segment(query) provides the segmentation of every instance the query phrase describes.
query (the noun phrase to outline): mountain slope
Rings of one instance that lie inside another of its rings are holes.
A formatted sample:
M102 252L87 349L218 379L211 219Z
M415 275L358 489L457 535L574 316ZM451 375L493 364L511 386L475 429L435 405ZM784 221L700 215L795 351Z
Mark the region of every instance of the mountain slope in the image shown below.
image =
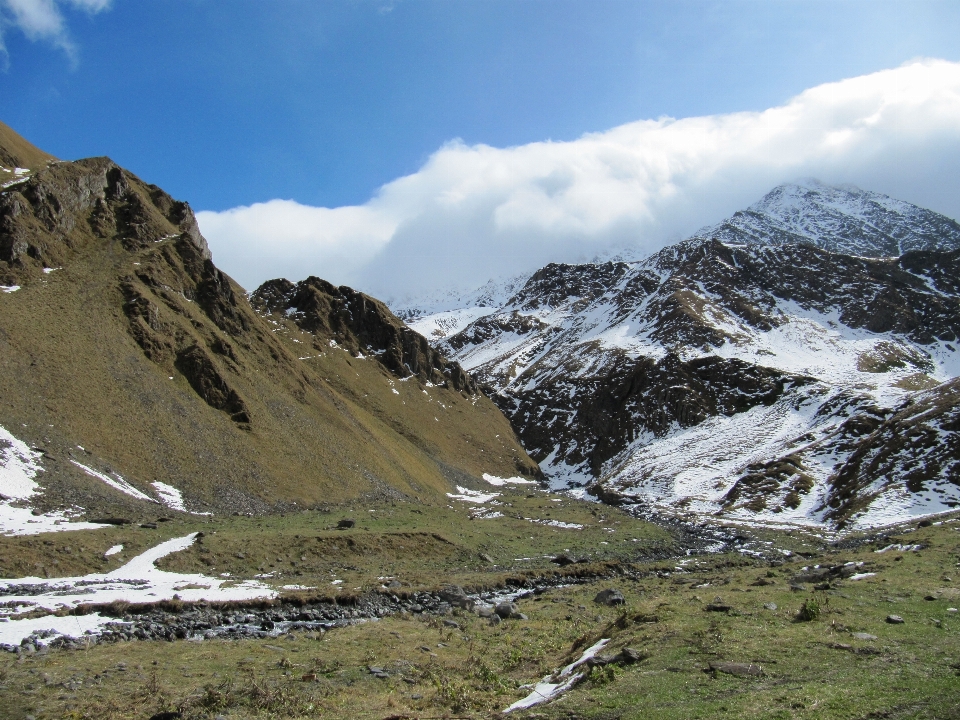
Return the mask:
M960 374L959 250L913 250L894 258L844 254L803 243L727 243L698 237L668 248L641 262L545 266L502 307L446 339L439 347L489 386L531 453L557 484L573 480L610 501L631 499L671 508L813 522L873 522L886 514L889 492L906 484L903 452L888 462L876 488L867 491L860 471L846 466L879 441L872 434L922 391L948 407L955 395L948 381ZM949 483L935 503L899 502L904 513L936 511L960 500L960 488ZM929 477L955 477L948 455L933 452L927 464ZM903 238L920 231L907 224L888 229ZM954 432L946 421L949 448ZM858 240L839 235L834 243ZM932 450L933 434L923 431Z
M144 183L104 157L42 166L0 193L0 333L2 426L43 453L38 479L45 491L33 504L43 510L76 506L90 513L140 517L169 511L155 482L174 487L189 510L260 512L364 496L440 497L453 480L537 472L498 409L480 393L457 365L431 354L429 380L412 375L378 341L401 325L382 305L370 300L363 311L370 356L332 346L323 333L290 335L253 309L242 289L215 267L189 206ZM406 348L417 339L405 336Z

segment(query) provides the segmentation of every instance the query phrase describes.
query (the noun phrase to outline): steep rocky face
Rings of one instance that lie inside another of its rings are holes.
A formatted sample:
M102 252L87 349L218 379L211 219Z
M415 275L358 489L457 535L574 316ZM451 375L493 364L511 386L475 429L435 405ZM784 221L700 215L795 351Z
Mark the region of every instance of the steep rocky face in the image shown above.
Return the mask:
M960 374L960 298L957 291L960 257L958 249L912 250L885 258L888 235L903 244L952 245L951 225L889 198L879 210L874 195L861 193L868 208L846 222L833 222L835 249L850 241L862 252L870 229L862 218L886 209L885 233L872 253L853 255L784 240L726 243L712 237L685 240L641 262L546 266L499 309L482 316L438 346L487 385L531 452L555 483L574 482L611 501L625 498L685 510L814 522L875 522L890 500L843 479L855 471L846 467L874 431L917 393L932 389ZM953 485L928 513L960 500L960 487ZM920 506L900 503L911 514ZM888 215L895 208L900 226ZM893 464L907 462L902 452Z
M804 243L829 250L854 255L896 257L910 250L960 250L960 224L950 218L879 193L864 191L853 186L830 186L813 179L801 182L782 185L775 188L757 203L716 225L701 229L693 237L702 239L715 238L725 243L740 244L779 245Z
M456 363L449 363L372 298L313 279L295 286L277 280L258 300L262 309L270 302L283 321L256 311L241 288L215 266L190 208L103 157L73 162L44 161L0 190L0 363L1 425L43 452L40 510L77 506L100 516L139 517L160 512L164 497L153 484L176 487L190 511L264 512L357 497L401 496L442 499L452 483L492 475L538 474L501 413Z
M414 376L423 382L440 385L470 394L478 393L475 381L457 363L449 361L430 346L426 339L406 326L381 302L346 286L337 287L315 276L295 284L284 279L272 280L265 283L252 294L253 305L262 313L288 317L302 330L313 335L324 344L332 343L343 347L355 356L359 354L372 356L399 379Z

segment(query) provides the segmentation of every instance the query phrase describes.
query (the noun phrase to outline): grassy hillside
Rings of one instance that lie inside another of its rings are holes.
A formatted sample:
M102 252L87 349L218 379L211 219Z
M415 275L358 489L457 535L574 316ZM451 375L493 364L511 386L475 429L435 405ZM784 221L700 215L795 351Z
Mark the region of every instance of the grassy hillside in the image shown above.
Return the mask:
M473 483L485 472L503 476L537 473L503 417L489 400L470 389L400 377L376 359L331 346L325 338L281 326L255 313L242 289L215 267L189 207L102 158L45 166L0 193L0 284L16 290L0 293L0 424L44 453L40 481L46 490L40 508L79 506L93 516L106 514L148 520L169 510L126 496L81 469L77 463L112 477L118 475L145 494L156 496L149 483L160 481L181 489L189 510L252 513L307 507L361 497L438 499L454 482Z

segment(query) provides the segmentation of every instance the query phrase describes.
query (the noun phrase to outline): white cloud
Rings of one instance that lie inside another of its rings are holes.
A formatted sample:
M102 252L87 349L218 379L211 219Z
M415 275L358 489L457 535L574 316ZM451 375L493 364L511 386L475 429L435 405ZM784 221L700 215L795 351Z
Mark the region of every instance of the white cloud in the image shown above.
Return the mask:
M750 204L778 183L810 175L829 183L850 182L960 218L960 75L960 64L926 59L894 69L815 87L768 111L674 119L642 120L567 142L542 142L504 149L452 142L435 152L418 172L384 185L370 201L360 207L310 208L291 201L276 201L199 216L219 265L250 289L274 275L297 280L314 273L335 282L352 284L385 298L400 297L448 285L479 285L491 276L530 270L550 261L581 261L607 249L628 246L648 253Z
M75 47L69 37L60 7L66 5L94 14L109 8L112 0L0 0L0 50L4 51L3 34L9 26L18 27L30 41L47 40L65 51L71 60L75 60Z

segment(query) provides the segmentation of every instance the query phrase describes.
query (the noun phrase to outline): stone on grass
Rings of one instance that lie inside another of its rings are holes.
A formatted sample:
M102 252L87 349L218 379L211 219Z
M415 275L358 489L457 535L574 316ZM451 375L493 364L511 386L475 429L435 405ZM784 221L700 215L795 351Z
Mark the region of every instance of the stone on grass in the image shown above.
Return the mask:
M749 663L727 662L710 662L709 669L715 673L722 673L742 677L759 676L763 674L762 668L759 664Z
M857 639L867 641L877 640L877 636L868 633L862 632L854 632L851 636Z
M901 616L892 614L886 617L885 621L890 624L904 624L905 620Z
M337 527L339 529L349 529L355 527L356 523L355 519L342 519L338 522Z
M595 597L594 600L595 603L608 606L615 606L625 604L625 599L621 591L617 589L610 588L600 591Z
M455 585L445 585L438 594L441 600L453 607L458 607L469 610L474 609L475 601L468 596L461 586Z
M517 605L511 602L502 602L495 607L494 611L499 618L504 619L509 619L514 617L519 613Z

